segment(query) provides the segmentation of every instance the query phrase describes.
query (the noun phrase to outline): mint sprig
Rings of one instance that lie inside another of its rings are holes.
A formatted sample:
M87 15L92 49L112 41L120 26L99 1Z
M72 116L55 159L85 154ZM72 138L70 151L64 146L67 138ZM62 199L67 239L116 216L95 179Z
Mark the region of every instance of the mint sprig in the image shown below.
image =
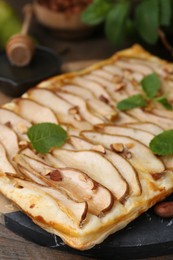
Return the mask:
M117 104L117 108L120 110L127 110L139 107L145 107L147 104L145 98L140 94L136 94L138 95L134 95L128 98L121 101Z
M135 13L135 17L134 17L136 28L140 36L147 42L151 44L155 44L158 39L158 34L160 14L160 8L159 1L157 0L147 0L143 1L139 1L139 3L136 7Z
M169 104L168 100L163 96L158 96L161 86L161 82L159 76L155 73L151 73L143 78L141 82L141 86L145 94L145 95L140 94L134 95L117 103L117 108L120 110L127 110L139 107L146 107L149 101L152 100L160 103L168 110L172 110L172 108L171 104Z
M37 152L42 153L48 153L51 147L58 147L62 146L65 142L67 138L67 134L65 130L59 125L58 125L51 123L41 123L34 125L28 129L27 135L33 147Z
M158 93L160 89L161 85L161 83L160 79L156 73L151 73L153 74L150 74L146 76L142 79L141 84L143 90L149 99L153 99Z
M165 156L166 155L172 155L173 153L173 130L167 130L158 135L153 138L150 143L149 146L151 150L154 154Z
M164 96L161 96L155 99L155 100L160 103L168 110L172 110L173 108L172 106Z

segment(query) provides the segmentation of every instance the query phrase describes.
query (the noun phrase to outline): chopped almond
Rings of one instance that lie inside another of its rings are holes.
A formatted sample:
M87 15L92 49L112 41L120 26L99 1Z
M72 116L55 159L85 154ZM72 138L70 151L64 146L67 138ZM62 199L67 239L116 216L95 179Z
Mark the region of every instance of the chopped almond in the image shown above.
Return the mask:
M111 144L111 149L116 152L123 152L124 150L124 145L121 143L115 143Z
M152 176L154 180L158 180L168 172L166 170L160 173L153 173Z
M126 146L128 149L133 148L134 147L134 143L127 143Z
M134 86L135 87L139 87L139 83L134 79L132 79L131 82Z
M125 150L125 152L123 154L124 158L127 159L131 159L132 157L132 153L127 150Z
M169 66L170 65L165 65L164 68L163 68L166 73L173 74L173 67Z
M113 77L113 81L117 83L121 83L122 81L122 76L116 75Z
M100 152L104 154L106 153L106 151L104 147L105 146L99 145L93 145L92 149L96 151Z
M62 176L60 172L60 170L59 172L56 168L56 170L54 170L49 173L50 177L51 180L56 181L62 181Z
M118 91L124 88L125 86L125 84L123 83L118 83L120 84L116 84L115 91Z
M19 148L22 149L26 148L28 146L28 142L24 140L20 140L22 141L19 141Z
M76 114L74 115L74 119L76 119L78 121L82 121L83 120L81 116L82 115Z
M12 128L12 125L10 121L9 121L5 123L6 126L10 128Z
M79 113L79 107L77 106L75 106L69 109L69 114L74 115Z
M105 104L109 104L109 100L105 97L106 96L100 95L99 99L105 103Z
M20 121L17 125L18 130L22 133L25 134L26 133L28 129L26 125L21 122Z

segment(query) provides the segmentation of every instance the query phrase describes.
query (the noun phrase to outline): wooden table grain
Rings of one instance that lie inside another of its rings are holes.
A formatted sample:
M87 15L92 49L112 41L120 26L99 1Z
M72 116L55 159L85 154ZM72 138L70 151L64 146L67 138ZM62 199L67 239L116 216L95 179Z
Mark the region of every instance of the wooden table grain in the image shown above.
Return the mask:
M31 31L38 41L41 44L51 48L60 56L65 70L78 69L78 61L86 61L80 64L87 65L86 60L88 63L92 60L99 60L107 58L113 54L117 49L116 47L105 39L102 34L97 33L88 39L76 41L71 41L59 39L56 35L52 33L38 24L36 20L34 20L32 26ZM77 255L73 255L67 252L61 251L57 249L53 249L40 246L28 241L21 237L15 234L0 224L0 260L40 260L38 259L47 260L68 260L75 259L73 260L95 259ZM7 0L15 9L22 18L22 8L25 3L32 2L25 0ZM173 255L172 255L158 257L148 258L148 260L173 260ZM6 103L12 98L0 92L0 104ZM162 49L162 56L167 55ZM107 259L110 259L108 255Z

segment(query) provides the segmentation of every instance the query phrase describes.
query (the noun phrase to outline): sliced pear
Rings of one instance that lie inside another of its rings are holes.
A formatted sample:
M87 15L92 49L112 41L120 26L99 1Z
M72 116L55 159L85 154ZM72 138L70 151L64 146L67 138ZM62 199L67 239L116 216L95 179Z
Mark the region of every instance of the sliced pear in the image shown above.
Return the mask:
M114 94L116 94L116 101L119 102L123 100L124 99L128 98L128 95L124 89L124 87L122 90L118 91Z
M106 150L106 154L105 157L109 159L118 170L121 174L128 184L130 189L130 195L138 196L141 195L142 189L139 179L137 171L132 166L129 162L117 153L111 152L113 151Z
M113 100L117 100L116 94L115 92L120 88L124 87L124 84L122 83L113 83L109 81L104 79L104 78L99 77L96 75L89 74L84 77L91 82L93 84L97 83L100 86L107 91L107 92L111 97ZM104 97L103 95L100 97Z
M111 82L110 80L106 79L105 78L94 74L95 73L91 73L87 75L86 74L85 78L92 81L97 83L101 85L102 86L107 89L111 89L113 91L117 90L116 89L116 84Z
M113 108L104 103L99 100L95 99L90 99L92 100L86 100L87 104L92 111L97 115L102 118L103 118L104 122L105 120L114 121L117 117L118 113L115 108Z
M127 123L126 126L129 127L141 130L146 131L154 135L157 135L163 131L163 130L164 129L159 126L153 123L146 123L139 122L135 123Z
M104 119L111 120L111 121L114 120L117 115L117 111L107 104L104 103L96 98L89 89L84 88L79 86L70 85L66 85L62 87L62 89L69 93L73 94L80 97L85 100L89 108L95 115L100 117Z
M104 66L103 65L102 69L109 73L113 74L114 75L118 75L123 76L123 70L117 66L116 66L112 64L109 64Z
M169 169L173 170L173 156L172 155L168 155L166 156L161 156L161 158L165 165L167 169Z
M81 129L92 129L91 123L90 125L89 123L82 121L77 121L73 116L69 114L69 111L72 107L72 105L66 101L56 95L56 94L49 90L45 89L33 88L35 89L31 89L28 93L28 97L47 107L51 109L55 112L57 116L59 121L63 124L68 124L72 125L76 128Z
M164 118L173 119L173 111L172 110L168 110L163 108L153 108L151 111L152 114L159 116Z
M104 156L99 153L95 151L86 151L88 150L80 151L74 151L58 149L54 149L56 150L53 150L53 155L57 157L57 158L65 163L68 167L72 167L80 170L84 172L90 177L97 182L109 189L118 200L123 201L127 195L128 190L128 186L127 184L122 178L117 170L110 161L105 158L104 157Z
M105 71L107 70L101 69L97 69L95 70L94 70L90 73L93 75L95 75L101 77L110 81L114 81L116 78L115 72L114 74L110 74L112 73Z
M141 89L142 88L138 86L134 86L129 80L124 79L124 82L126 86L125 90L128 96L128 97L139 94L140 93L142 93Z
M39 184L45 186L49 186L46 183L35 174L33 174L33 171L31 171L23 166L22 165L18 165L17 168L20 173L23 177L23 179Z
M134 64L138 64L146 66L150 68L157 73L162 76L165 77L167 76L165 70L163 69L163 65L162 65L157 62L151 61L152 60L148 61L143 59L136 59L132 58L134 59L129 59L129 63Z
M81 98L72 94L67 93L63 92L60 92L59 90L59 96L66 100L68 102L75 106L77 106L79 108L79 112L82 117L83 118L87 121L92 124L97 124L97 122L104 122L104 121L92 114L88 109L85 101Z
M108 134L95 132L93 131L83 131L82 134L83 137L92 142L97 144L101 144L107 148L110 149L110 147L114 144L121 144L124 146L124 150L121 154L138 170L140 170L151 174L164 172L165 168L164 164L153 154L149 148L136 140L129 137Z
M140 83L144 76L140 73L139 72L131 71L129 72L128 70L124 72L124 77L129 80L131 81L135 80L136 83Z
M19 150L18 139L16 134L12 129L5 125L0 124L0 141L3 145L4 146L7 153L7 155L11 162L12 162L13 157L17 154Z
M70 125L65 128L65 125L61 125L68 133L70 135L74 135L78 136L80 133L80 129L74 128L76 127L70 126ZM88 123L87 126L87 130L88 128L90 129L94 128L92 126L90 127L91 126L88 127Z
M169 129L173 128L173 121L171 119L160 117L148 112L144 112L142 109L138 108L133 108L135 109L128 110L127 113L132 116L133 116L139 120L139 121L144 122L149 122L154 123L160 126L164 129Z
M36 102L29 99L24 98L20 98L20 99L15 100L16 107L15 108L15 112L19 114L26 119L31 122L34 123L50 122L53 123L58 124L58 122L57 118L51 109L48 108Z
M67 193L69 197L78 202L81 202L86 201L88 205L88 211L97 216L102 216L102 214L108 211L112 208L114 200L113 197L110 192L101 185L97 183L87 176L85 173L75 169L71 168L60 168L62 169L58 169L63 178L61 182L58 182L58 186ZM104 198L104 200L101 199Z
M27 147L28 148L26 148L22 150L21 149L21 153L27 155L27 156L32 158L36 160L38 160L44 163L45 164L51 165L49 166L56 168L54 167L62 168L66 167L65 164L64 164L59 160L53 156L53 155L49 153L43 154L35 154L31 149ZM67 146L64 147L67 149ZM71 146L72 148L72 145Z
M21 136L26 133L29 127L31 127L31 123L15 113L10 110L4 108L0 108L0 123L2 124L6 124L10 126L15 132Z
M173 90L172 92L173 88L173 80L170 80L169 78L166 78L162 79L161 89L162 93L166 93L166 97L168 100L168 101L172 103L173 99Z
M37 102L49 108L58 113L64 114L68 114L69 109L72 107L71 104L70 104L61 98L59 97L54 93L51 90L38 88L33 88L27 92L28 96L28 97Z
M97 83L87 79L84 77L75 77L74 79L73 77L73 82L80 86L81 86L90 90L96 97L100 99L102 97L104 97L106 101L110 103L108 104L113 104L113 102L110 95L108 93L104 88Z
M84 122L82 118L81 120L81 116L80 116L75 118L75 116L58 113L57 115L59 120L61 123L61 124L69 126L71 129L71 131L73 127L74 128L78 129L79 130L89 129L93 129L93 127L89 122L85 121ZM76 115L78 116L78 114ZM70 127L72 126L72 128Z
M71 199L67 197L62 193L57 190L54 189L49 187L41 186L41 188L40 189L45 192L49 195L53 197L55 199L59 206L62 211L67 214L67 216L73 220L80 228L84 225L85 220L87 216L88 209L88 205L87 202L76 202Z
M138 64L134 63L130 63L129 60L131 59L127 60L123 59L124 60L119 60L115 62L116 66L120 67L122 69L138 72L142 74L143 75L148 75L152 73L153 73L153 71L151 67L147 66L144 64L136 63Z
M20 154L15 157L15 162L19 165L21 172L28 177L40 184L43 182L52 187L60 190L69 196L73 200L78 202L82 202L87 201L90 213L100 216L104 212L111 209L113 205L113 198L110 192L106 189L100 185L96 183L84 173L78 170L71 168L53 168L40 161L30 157L25 154ZM101 200L102 196L104 196L104 200Z
M87 141L82 138L74 136L72 136L70 137L70 141L76 150L94 150L99 151L104 154L105 157L109 159L118 170L121 175L127 182L130 188L130 191L131 195L137 196L141 194L141 186L139 180L138 175L134 168L130 165L128 161L123 158L122 156L117 153L115 153L110 150L103 148L103 150L100 149L99 145L95 145L92 143Z
M24 212L28 212L28 208L39 206L40 203L46 205L50 204L52 200L57 203L58 207L73 221L79 226L81 226L86 218L87 210L87 203L83 202L81 203L77 203L70 199L62 193L57 190L27 181L12 177L7 175L0 178L1 188L1 192L9 199L16 203L20 208L24 210ZM6 188L8 185L8 189ZM34 209L33 212L34 215ZM43 201L44 198L44 203Z
M149 144L154 137L154 135L148 132L141 130L129 127L124 127L120 126L108 125L105 124L96 126L95 127L99 132L111 134L116 135L121 135L125 136L130 137L141 142L142 143L147 146L149 146Z
M15 169L9 161L7 157L6 151L3 145L0 142L0 171L6 173L16 174L16 170Z
M53 167L63 168L66 167L65 163L61 162L63 161L58 160L58 158L55 158L52 154L48 153L41 156L43 158L44 162L52 166Z
M65 85L60 88L64 91L68 91L66 92L79 96L84 99L86 100L89 99L94 99L92 98L96 99L95 95L91 92L91 90L82 87L77 85Z
M120 111L119 110L118 115L114 121L115 124L118 125L131 123L138 122L138 120L131 116L126 114L126 113Z

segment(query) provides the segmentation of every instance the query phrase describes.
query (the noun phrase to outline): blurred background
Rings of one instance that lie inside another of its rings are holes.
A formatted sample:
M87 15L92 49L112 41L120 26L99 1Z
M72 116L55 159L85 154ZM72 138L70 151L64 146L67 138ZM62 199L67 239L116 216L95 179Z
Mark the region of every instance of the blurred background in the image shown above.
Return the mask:
M23 16L22 10L25 4L29 3L36 4L35 13L33 17L29 32L36 41L40 44L48 47L54 50L62 59L63 63L71 61L95 60L108 58L117 50L128 47L137 42L143 45L144 48L161 57L172 60L172 50L169 45L172 38L172 33L170 29L172 26L172 0L154 0L132 1L86 0L40 0L36 1L22 0L0 0L0 3L5 2L11 6L22 23ZM7 21L4 25L3 19L7 16L8 10L3 9L1 3L0 8L0 39L1 49L3 48L4 42L3 38L5 33L7 35L13 32ZM8 18L12 27L16 27L13 15L9 16ZM165 40L165 34L169 39L169 44ZM79 24L82 19L83 27ZM49 11L48 16L44 11Z

